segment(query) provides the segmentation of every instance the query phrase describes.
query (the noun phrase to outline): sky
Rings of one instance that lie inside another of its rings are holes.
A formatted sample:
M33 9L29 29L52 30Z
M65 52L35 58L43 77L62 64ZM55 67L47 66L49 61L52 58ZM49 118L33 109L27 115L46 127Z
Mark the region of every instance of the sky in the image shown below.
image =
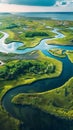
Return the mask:
M43 6L51 6L55 4L56 0L0 0L1 3L6 3L13 4L26 5L30 5Z
M0 0L0 12L73 12L73 0Z

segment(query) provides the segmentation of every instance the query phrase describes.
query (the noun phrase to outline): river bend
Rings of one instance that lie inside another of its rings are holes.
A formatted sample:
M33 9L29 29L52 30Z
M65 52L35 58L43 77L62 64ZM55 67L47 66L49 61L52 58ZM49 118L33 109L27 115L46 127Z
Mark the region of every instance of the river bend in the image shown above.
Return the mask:
M29 52L36 50L41 50L43 54L52 58L54 58L61 61L63 64L63 70L60 76L55 78L45 79L39 80L32 83L28 85L16 86L18 87L13 88L7 92L4 96L2 100L2 104L3 106L11 115L20 120L24 120L24 118L22 114L17 114L15 110L15 105L11 103L12 98L16 95L20 93L29 93L30 91L33 92L42 92L50 90L61 86L62 85L73 76L73 65L68 58L69 57L61 58L57 57L50 54L47 50L54 48L60 48L66 50L73 50L73 46L69 46L53 45L48 45L46 44L47 40L58 39L56 38L61 38L65 37L64 35L60 33L58 29L53 29L52 32L53 32L57 35L54 38L50 39L44 39L40 41L39 45L36 46L32 48L27 48L23 50L16 49L19 47L23 45L23 44L19 42L20 43L16 42L13 42L9 44L5 44L4 42L5 40L8 36L8 34L3 32L2 32L4 35L4 37L0 39L1 44L2 42L2 47L0 43L0 50L1 52L10 53L12 52L13 53L21 54Z

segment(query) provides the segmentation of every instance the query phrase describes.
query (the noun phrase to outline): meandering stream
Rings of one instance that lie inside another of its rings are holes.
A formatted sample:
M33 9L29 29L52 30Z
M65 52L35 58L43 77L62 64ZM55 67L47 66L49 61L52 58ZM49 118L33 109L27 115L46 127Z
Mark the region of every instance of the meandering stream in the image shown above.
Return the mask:
M61 45L49 45L46 43L49 39L51 42L51 40L59 38L64 38L65 37L62 33L58 32L60 30L56 28L55 28L51 31L56 34L58 34L54 36L56 37L52 38L49 38L41 40L39 44L36 46L31 48L27 48L22 50L18 49L19 47L23 46L23 43L21 42L12 42L8 44L5 44L5 39L9 37L10 36L6 33L2 31L0 31L0 32L4 34L4 35L0 40L0 52L9 53L24 54L28 52L34 51L37 50L42 50L40 51L44 50L48 50L54 48L58 48L66 50L73 50L73 46L67 46L63 45L65 46Z
M8 34L3 32L2 32L4 35L4 37L0 39L1 44L0 45L0 51L3 52L9 53L13 52L11 53L16 53L21 54L29 52L36 50L40 50L46 55L50 57L55 58L58 60L62 61L63 65L63 70L60 76L55 78L45 79L36 81L28 85L18 86L8 91L4 96L2 100L2 104L5 109L13 116L16 118L21 120L24 121L24 113L22 114L17 114L16 110L15 112L15 108L16 106L15 105L11 103L12 98L16 95L20 93L24 93L37 92L42 92L53 89L59 87L64 84L67 80L73 76L73 65L68 58L69 57L61 58L57 57L50 54L47 50L54 48L60 48L66 50L73 50L73 46L69 46L53 45L48 45L46 44L47 40L51 40L53 39L66 37L64 35L57 31L59 31L59 30L55 28L55 29L51 30L57 35L54 38L41 40L39 44L35 47L31 48L27 48L23 50L16 49L19 47L23 45L23 44L19 42L20 43L16 42L13 42L9 44L5 44L4 42L5 40L8 36Z

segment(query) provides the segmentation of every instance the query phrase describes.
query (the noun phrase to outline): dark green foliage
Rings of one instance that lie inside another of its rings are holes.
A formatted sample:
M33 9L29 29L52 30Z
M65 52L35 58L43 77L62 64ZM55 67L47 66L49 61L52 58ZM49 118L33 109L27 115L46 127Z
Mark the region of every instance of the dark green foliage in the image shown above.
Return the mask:
M10 25L6 27L6 29L10 29L19 27L19 26L13 23L14 24L10 24Z
M1 78L5 78L8 72L8 70L7 66L3 66L2 68L1 66L0 72L0 76Z
M45 32L33 32L35 31L31 32L30 31L26 33L25 36L25 37L29 37L42 36L47 36L49 35Z
M40 61L36 62L38 61L33 60L29 61L31 60L26 61L24 60L20 61L22 60L16 60L18 61L13 61L9 62L4 65L0 67L0 78L5 79L14 79L18 77L20 75L29 74L27 73L32 74L46 74L53 73L55 70L55 65L52 64L52 63Z

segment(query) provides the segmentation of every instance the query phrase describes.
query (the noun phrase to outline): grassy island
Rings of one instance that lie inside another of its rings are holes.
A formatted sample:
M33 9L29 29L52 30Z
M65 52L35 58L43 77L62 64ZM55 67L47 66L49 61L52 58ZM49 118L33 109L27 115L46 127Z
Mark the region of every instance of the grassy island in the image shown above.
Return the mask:
M66 53L71 62L73 63L73 51L66 51Z
M56 48L49 50L49 51L52 55L57 56L63 58L67 55L66 54L62 52L64 51L61 49L54 49Z
M73 50L69 50L71 51L67 50L67 51L60 49L54 49L56 48L49 50L49 51L52 55L57 56L62 58L66 58L64 57L68 56L68 58L73 64ZM63 53L63 51L64 51L64 52Z

